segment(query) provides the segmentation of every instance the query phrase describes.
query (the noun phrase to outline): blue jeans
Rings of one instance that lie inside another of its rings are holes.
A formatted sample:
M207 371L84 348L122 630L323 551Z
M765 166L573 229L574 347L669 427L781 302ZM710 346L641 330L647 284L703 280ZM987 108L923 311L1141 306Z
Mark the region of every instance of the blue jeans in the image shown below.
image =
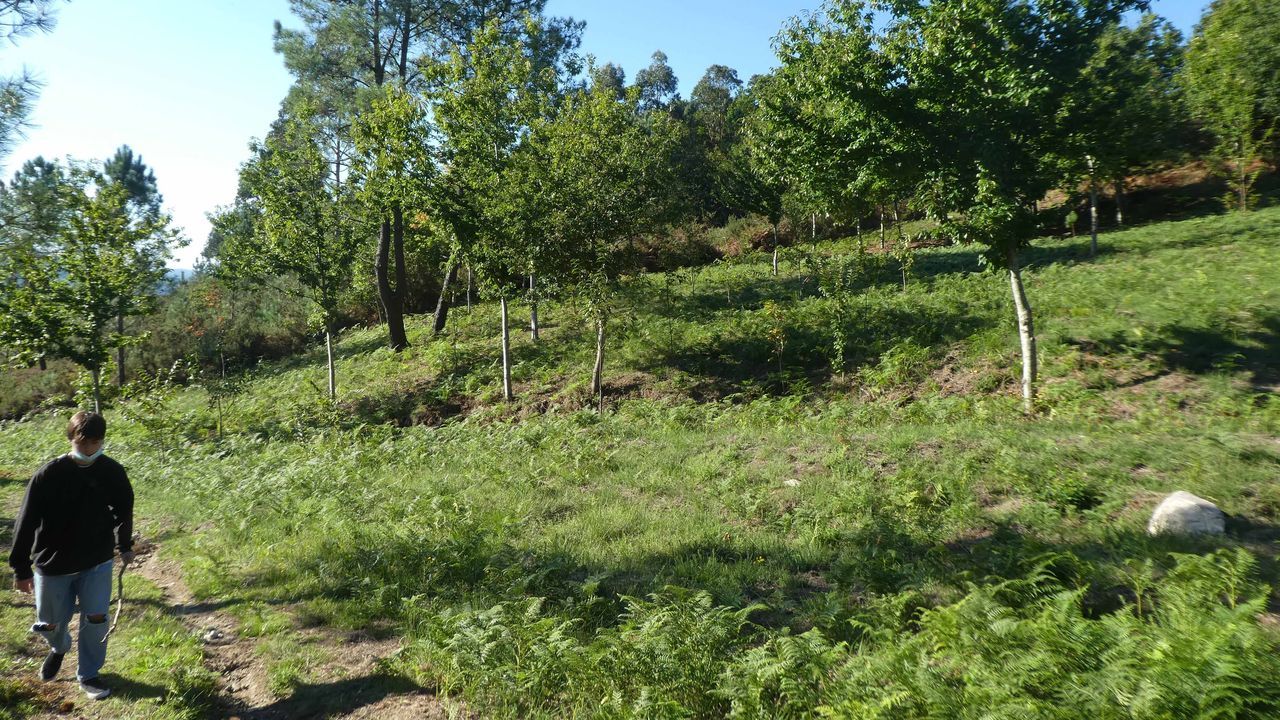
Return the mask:
M32 631L42 636L48 643L53 652L63 654L70 650L71 640L69 625L78 599L80 612L78 640L78 662L77 677L81 680L97 677L106 657L106 645L104 641L109 627L108 614L110 603L113 561L108 560L88 570L66 575L48 576L35 573L35 592L37 623L32 626Z

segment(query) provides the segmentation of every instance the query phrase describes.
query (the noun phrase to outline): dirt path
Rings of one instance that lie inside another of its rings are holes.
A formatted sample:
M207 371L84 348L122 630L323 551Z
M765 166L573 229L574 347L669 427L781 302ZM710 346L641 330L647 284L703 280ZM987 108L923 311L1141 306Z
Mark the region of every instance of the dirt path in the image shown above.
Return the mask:
M202 639L206 666L217 675L219 717L243 720L290 720L308 718L407 720L453 717L446 706L433 695L407 681L382 669L382 661L399 650L399 639L377 639L325 629L290 630L311 657L323 657L323 661L305 671L306 681L294 687L289 697L279 698L270 690L269 669L258 646L260 640L242 635L239 621L221 610L223 603L196 600L182 580L177 563L164 557L162 549L153 546L142 548L134 571L160 587L174 615Z

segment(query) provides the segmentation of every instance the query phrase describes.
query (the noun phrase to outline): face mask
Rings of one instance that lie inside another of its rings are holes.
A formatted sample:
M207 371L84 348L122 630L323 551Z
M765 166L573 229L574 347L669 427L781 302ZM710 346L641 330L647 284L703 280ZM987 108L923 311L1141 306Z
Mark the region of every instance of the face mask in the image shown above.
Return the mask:
M95 461L103 454L104 450L102 447L98 451L91 455L86 456L73 448L69 455L78 463L85 466L92 464Z

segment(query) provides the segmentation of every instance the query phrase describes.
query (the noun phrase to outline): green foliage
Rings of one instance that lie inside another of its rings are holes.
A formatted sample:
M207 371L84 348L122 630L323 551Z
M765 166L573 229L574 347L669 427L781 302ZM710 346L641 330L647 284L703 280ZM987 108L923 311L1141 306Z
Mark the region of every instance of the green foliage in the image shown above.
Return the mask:
M145 314L151 310L171 249L179 242L166 217L152 203L133 197L129 184L109 178L90 168L77 166L64 170L56 165L38 160L27 164L15 179L14 190L5 193L6 212L18 219L15 233L7 237L0 256L0 269L9 279L0 295L0 344L12 351L11 363L27 364L45 358L59 357L72 360L97 375L108 360L111 349L138 341L121 333L108 331L118 318Z
M856 325L856 296L858 291L864 289L882 275L885 269L887 256L869 254L860 246L853 252L843 252L834 254L808 253L801 256L802 268L816 278L819 296L826 301L823 311L826 331L830 338L830 344L825 347L825 353L833 371L842 377L851 364L849 352L856 339L850 336L850 329Z
M1065 158L1071 185L1089 173L1087 158L1092 156L1098 177L1122 182L1130 173L1154 162L1174 156L1185 137L1186 109L1175 78L1182 65L1183 41L1181 32L1155 14L1145 14L1135 28L1117 24L1107 29L1098 40L1096 50L1084 68L1076 88L1069 96L1066 112L1072 116L1075 135Z
M201 273L176 287L159 299L156 312L137 322L137 328L143 332L144 339L133 352L144 369L156 370L170 366L176 360L193 356L202 367L227 367L233 371L254 366L262 359L275 360L302 350L313 336L308 323L309 306L297 281L290 278L279 278L269 283L236 282L214 273Z
M0 77L0 161L10 152L20 139L39 89L39 82L25 71L17 76ZM55 7L59 0L24 0L20 2L7 2L0 6L0 35L13 44L20 38L38 32L48 32L53 29L56 19Z
M534 266L543 280L602 303L622 274L635 270L636 260L626 242L637 234L654 230L670 218L680 186L674 174L674 155L681 142L681 126L664 114L641 115L639 96L633 92L621 101L602 88L571 93L564 98L551 118L534 123L528 142L529 152L518 159L517 171L525 184L534 190L530 197L534 231L545 240L533 252Z
M957 219L957 237L989 245L988 260L1002 267L1031 237L1030 206L1054 186L1057 176L1049 156L1062 150L1073 124L1057 112L1075 86L1100 34L1135 2L1128 1L1010 4L1002 1L889 5L890 18L875 20L872 4L851 0L834 3L823 12L792 22L779 37L778 92L771 94L764 108L782 148L804 172L807 186L836 203L851 188L855 195L891 201L907 193L944 225Z
M435 160L431 153L432 142L423 109L415 99L403 90L393 85L386 87L381 97L373 99L370 108L358 118L352 132L358 157L356 168L360 189L358 196L374 215L383 216L393 209L422 206L430 194L430 184L436 174Z
M769 124L761 108L779 89L770 76L756 76L748 85L746 89L734 96L728 113L740 123L733 141L726 141L721 148L713 149L710 155L718 201L740 214L755 213L766 217L774 227L776 245L777 226L784 215L784 201L790 182L786 175L787 161L777 142L775 128Z
M257 151L257 157L242 168L242 177L262 207L260 231L249 237L237 235L228 238L220 250L219 271L230 277L247 279L284 275L295 277L319 310L324 328L333 329L342 292L349 282L359 240L346 221L352 210L353 187L325 154L321 138L323 118L315 108L301 108L297 115L286 118L277 132L268 137Z
M1214 156L1236 197L1233 205L1240 210L1248 209L1252 201L1250 195L1260 171L1258 163L1274 153L1277 125L1280 121L1280 91L1275 80L1280 71L1280 7L1261 0L1214 0L1198 27L1186 51L1185 69L1179 76L1193 114L1215 139Z
M879 634L835 674L824 697L823 710L828 715L886 718L947 718L1008 717L1067 718L1266 717L1280 708L1280 695L1266 678L1277 671L1276 638L1259 628L1255 617L1266 604L1266 590L1253 583L1254 560L1248 553L1242 552L1179 557L1167 576L1147 590L1159 598L1142 613L1129 604L1114 612L1093 618L1085 611L1083 591L1066 589L1042 575L974 590L960 602L921 614L918 632Z
M571 51L578 43L576 27L564 28L527 15L520 33L510 33L494 20L476 32L467 46L455 48L448 58L424 68L428 78L427 99L441 138L441 162L448 168L437 191L439 210L450 223L470 264L480 276L481 286L493 295L508 295L521 286L534 262L555 262L542 256L529 244L534 242L536 178L515 168L518 156L526 152L529 127L552 113L567 79L579 71L581 62Z
M493 305L479 302L441 339L429 341L427 319L410 319L411 350L393 354L378 328L352 328L337 338L337 363L352 389L341 403L316 403L313 382L323 349L258 367L227 409L220 439L206 389L177 390L167 404L178 447L156 442L144 423L111 411L111 453L130 468L147 528L161 527L191 589L239 608L288 608L307 622L399 635L402 646L387 670L461 698L472 714L501 717L803 717L825 708L837 716L978 717L985 711L1036 717L1194 717L1218 702L1241 718L1274 716L1276 641L1258 579L1274 585L1275 468L1280 406L1271 399L1276 341L1278 209L1258 212L1155 225L1104 236L1110 251L1088 264L1079 245L1045 240L1026 253L1045 328L1045 415L1015 420L1003 370L1016 351L1002 306L1007 281L980 271L971 247L923 248L905 293L888 254L858 255L854 239L819 244L767 283L768 257L752 252L672 278L656 274L622 278L615 301L628 320L615 337L614 364L636 387L603 417L585 411L581 376L593 360L592 316L581 303L546 301L555 323L538 346L519 338L516 377L530 397L514 406L493 401ZM1212 498L1234 517L1228 535L1212 538L1149 538L1143 529L1152 505L1174 487ZM62 447L64 417L43 416L0 427L0 492L18 492L24 476ZM172 645L148 641L117 672L167 689L196 639L179 632ZM268 664L282 691L312 684L314 661L271 622L249 618L251 632L271 635ZM830 296L847 286L846 382L832 382ZM765 302L786 313L786 378L776 378ZM1258 558L1251 571L1239 547Z
M787 340L787 319L786 314L782 307L772 300L764 302L762 310L767 325L766 334L772 350L772 354L778 365L778 371L783 372L784 353Z
M197 371L189 361L180 359L174 362L170 367L153 372L143 372L135 379L119 390L121 401L119 409L121 417L135 424L150 441L161 447L173 447L185 429L180 424L181 418L168 411L168 404L172 397Z

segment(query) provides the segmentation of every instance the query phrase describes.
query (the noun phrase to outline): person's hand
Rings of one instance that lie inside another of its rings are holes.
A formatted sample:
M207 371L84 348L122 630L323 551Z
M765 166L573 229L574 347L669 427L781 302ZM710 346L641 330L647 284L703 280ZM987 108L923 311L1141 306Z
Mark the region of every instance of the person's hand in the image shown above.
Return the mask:
M26 578L24 579L15 579L14 584L14 588L20 592L26 594L32 594L34 585L33 578Z
M125 551L120 553L121 560L123 564L128 565L132 564L135 558L135 552L131 551Z

